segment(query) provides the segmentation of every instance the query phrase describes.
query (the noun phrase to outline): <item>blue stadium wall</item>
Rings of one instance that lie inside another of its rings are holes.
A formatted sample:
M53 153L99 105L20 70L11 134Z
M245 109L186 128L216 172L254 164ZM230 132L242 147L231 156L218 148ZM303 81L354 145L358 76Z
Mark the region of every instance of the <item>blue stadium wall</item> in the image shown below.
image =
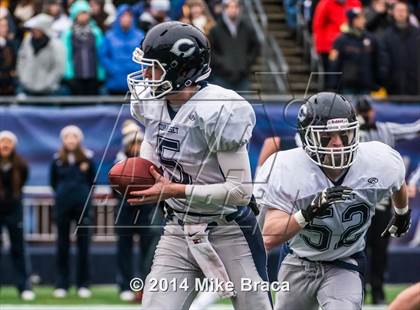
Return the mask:
M75 124L83 130L85 137L84 145L94 152L96 162L99 168L97 184L107 184L107 172L114 162L115 156L121 147L121 135L120 131L122 122L130 117L129 105L110 105L108 106L65 107L36 107L22 106L0 107L0 130L10 130L16 133L19 139L18 150L29 163L30 169L30 177L27 185L48 185L48 171L53 155L60 146L59 132L65 125ZM263 139L278 134L281 138L281 149L289 149L296 146L294 141L296 118L298 106L287 106L283 104L253 103L257 121L250 147L251 166L254 172ZM420 104L402 104L383 103L374 105L377 110L377 120L404 123L414 122L420 118ZM399 152L409 160L408 174L420 163L420 138L398 143L396 147Z

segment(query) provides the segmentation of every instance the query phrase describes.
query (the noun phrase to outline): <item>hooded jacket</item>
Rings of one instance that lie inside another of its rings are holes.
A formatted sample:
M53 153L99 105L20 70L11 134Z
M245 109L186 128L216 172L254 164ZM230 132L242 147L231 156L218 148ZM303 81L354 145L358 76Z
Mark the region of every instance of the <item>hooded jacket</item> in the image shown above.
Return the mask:
M123 92L128 90L126 78L128 74L137 70L138 70L138 65L131 60L133 50L139 46L144 37L143 32L135 28L134 24L132 23L128 30L124 31L120 24L121 17L126 12L130 11L130 5L120 5L117 10L117 15L116 19L112 25L111 29L107 31L99 54L100 56L100 60L106 71L106 86L109 91Z
M315 45L317 53L329 53L332 48L333 43L340 34L340 28L347 20L345 13L348 9L355 7L361 7L361 4L359 0L321 0L318 4L315 11L313 22L313 33Z
M75 75L75 69L73 59L73 48L72 43L73 27L63 33L63 40L66 51L66 64L64 78L68 80L73 79ZM84 0L77 0L70 6L70 17L74 23L78 15L82 12L90 12L91 9L88 3ZM103 34L92 18L91 17L89 24L90 27L95 39L96 54L99 59L99 51L102 44L103 38ZM103 67L97 61L97 72L96 76L99 81L104 80L105 74Z
M36 93L50 93L58 89L62 77L64 72L64 49L60 40L56 39L51 29L53 18L46 14L39 14L29 20L25 23L25 27L39 29L49 38L48 43L37 52L36 52L32 43L32 34L25 37L18 52L17 65L17 73L20 84L28 91Z

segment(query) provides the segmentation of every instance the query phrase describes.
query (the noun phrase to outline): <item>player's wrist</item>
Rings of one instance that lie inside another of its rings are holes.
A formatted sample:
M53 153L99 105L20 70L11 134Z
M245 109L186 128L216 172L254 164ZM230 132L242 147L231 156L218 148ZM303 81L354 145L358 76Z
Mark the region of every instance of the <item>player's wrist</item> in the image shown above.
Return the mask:
M177 183L171 183L166 186L165 187L165 191L173 198L186 198L186 185Z
M406 214L409 210L408 204L407 206L406 206L403 208L399 208L394 206L394 212L399 215L402 215Z
M301 210L293 214L296 221L301 228L304 228L308 223L304 215L304 211L303 213L302 210Z

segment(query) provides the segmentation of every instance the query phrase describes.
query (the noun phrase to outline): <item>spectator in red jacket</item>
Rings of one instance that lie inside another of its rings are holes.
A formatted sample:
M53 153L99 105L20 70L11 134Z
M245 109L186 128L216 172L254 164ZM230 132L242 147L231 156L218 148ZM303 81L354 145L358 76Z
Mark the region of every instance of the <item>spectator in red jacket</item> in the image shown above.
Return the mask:
M346 11L354 7L361 7L361 4L359 0L321 0L316 7L313 22L313 33L316 52L320 55L324 70L324 71L328 71L328 55L332 48L333 43L340 34L340 27L347 22Z

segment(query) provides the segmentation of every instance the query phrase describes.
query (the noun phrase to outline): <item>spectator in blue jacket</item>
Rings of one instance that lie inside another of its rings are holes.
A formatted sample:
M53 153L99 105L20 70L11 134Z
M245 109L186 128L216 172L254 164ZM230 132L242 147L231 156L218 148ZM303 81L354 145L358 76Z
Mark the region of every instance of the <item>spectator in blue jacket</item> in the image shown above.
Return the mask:
M129 5L123 4L118 7L117 12L117 17L113 24L111 29L107 31L100 52L100 59L105 70L106 74L106 88L110 94L125 94L128 89L126 79L126 77L129 73L137 70L137 64L126 59L131 59L131 55L133 51L140 43L144 36L143 32L135 28L133 21L133 13Z
M73 125L64 127L61 131L60 136L63 144L59 151L55 156L51 166L50 175L50 182L55 194L54 218L57 226L57 277L56 288L53 294L55 298L64 298L67 294L69 288L70 282L69 253L70 255L70 227L72 222L76 222L78 226L76 231L78 252L77 263L76 282L79 297L84 298L88 298L92 295L89 289L89 230L87 227L90 223L90 191L94 181L95 173L94 164L92 160L92 152L87 150L82 146L83 134L79 128Z

